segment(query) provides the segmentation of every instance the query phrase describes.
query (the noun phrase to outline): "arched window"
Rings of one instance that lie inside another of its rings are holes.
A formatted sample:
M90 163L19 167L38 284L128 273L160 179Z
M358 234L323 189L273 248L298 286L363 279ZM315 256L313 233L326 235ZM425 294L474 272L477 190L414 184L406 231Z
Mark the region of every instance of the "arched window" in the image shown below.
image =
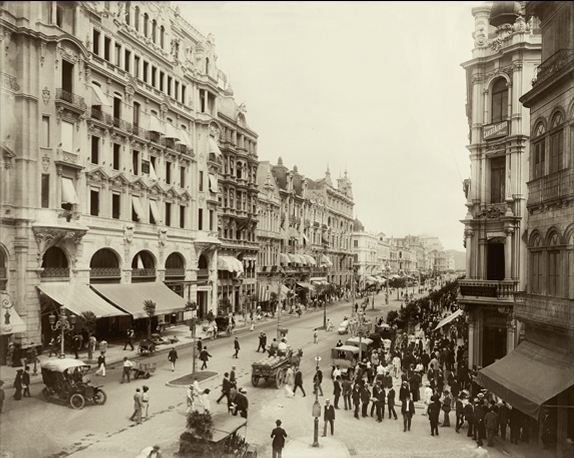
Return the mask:
M134 11L134 24L136 31L139 31L140 13L140 11L139 6L135 6Z
M157 31L157 23L155 19L153 19L152 22L152 42L155 43L156 43Z
M545 156L545 147L546 137L544 136L545 132L545 127L544 122L540 121L536 126L534 130L534 136L531 161L532 165L532 175L534 179L541 177L545 175L545 163L546 165Z
M558 234L555 232L549 236L548 251L547 288L547 294L550 296L560 296L562 293L561 280L562 282L561 256L560 247L559 249L560 241Z
M550 126L549 163L549 172L551 173L559 171L563 168L564 130L563 124L564 120L563 116L561 112L556 112L552 117Z
M102 248L93 255L90 261L90 283L118 283L121 279L120 261L116 253L112 250L108 248Z
M166 260L165 265L165 278L181 277L185 277L185 261L183 257L180 253L175 252L170 254Z
M52 247L47 250L43 256L42 266L43 270L41 276L44 278L69 277L69 265L67 257L64 251L58 247Z
M164 49L165 41L165 30L163 25L161 26L160 27L160 45L162 49Z
M154 281L156 276L155 265L155 260L152 254L149 251L143 250L136 254L132 260L132 281L133 283L137 282Z
M507 119L508 113L508 92L507 83L504 78L498 78L492 86L491 109L491 122L493 123L502 121Z
M149 17L147 13L144 13L143 20L144 21L143 28L143 32L145 37L148 37L149 29Z

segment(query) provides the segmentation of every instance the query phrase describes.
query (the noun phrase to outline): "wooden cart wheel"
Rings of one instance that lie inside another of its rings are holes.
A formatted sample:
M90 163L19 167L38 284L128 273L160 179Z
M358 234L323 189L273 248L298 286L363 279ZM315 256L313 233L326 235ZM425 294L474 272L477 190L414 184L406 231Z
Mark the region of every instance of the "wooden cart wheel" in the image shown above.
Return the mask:
M285 381L286 371L285 369L279 369L276 374L275 380L275 384L277 388L281 388L283 385Z
M252 384L255 388L258 384L259 380L259 376L253 375L252 374L251 381Z

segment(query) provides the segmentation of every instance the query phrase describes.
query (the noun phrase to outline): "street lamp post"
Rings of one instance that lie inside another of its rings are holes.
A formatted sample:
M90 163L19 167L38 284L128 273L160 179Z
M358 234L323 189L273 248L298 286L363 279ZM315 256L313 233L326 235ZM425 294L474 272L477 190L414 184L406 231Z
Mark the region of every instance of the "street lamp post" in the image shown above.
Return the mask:
M321 415L321 406L319 402L318 395L318 387L315 387L315 400L312 409L312 415L314 418L314 435L312 447L318 447L319 445L318 439L319 435L319 418ZM317 356L313 359L315 359L316 365L316 369L319 369L319 363L321 360L321 356Z
M72 314L69 318L65 312L65 307L61 305L60 310L58 315L52 314L49 315L49 321L52 331L56 331L59 329L61 332L61 350L59 358L65 358L64 343L64 336L66 331L72 330L74 326L76 321L76 317Z

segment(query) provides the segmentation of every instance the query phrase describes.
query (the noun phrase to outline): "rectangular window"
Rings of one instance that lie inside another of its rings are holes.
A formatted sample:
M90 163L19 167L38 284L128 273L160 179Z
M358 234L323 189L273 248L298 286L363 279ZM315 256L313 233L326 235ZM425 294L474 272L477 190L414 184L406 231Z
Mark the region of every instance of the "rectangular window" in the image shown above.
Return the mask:
M186 86L187 85L182 84L181 89L181 103L184 104L185 104Z
M120 160L121 145L119 144L114 143L113 146L113 161L112 165L114 170L120 170L121 163Z
M166 182L167 184L171 184L171 162L167 161L166 161L165 165L165 169L166 177L165 175Z
M171 96L172 81L172 77L170 76L168 76L167 79L167 92L168 96Z
M91 140L91 163L94 164L99 164L99 150L100 138L94 135L92 135Z
M126 72L130 72L130 65L131 55L131 51L125 49L124 54L124 69Z
M164 79L165 75L163 71L160 71L159 76L159 90L163 92L164 90Z
M149 66L148 62L144 61L143 64L143 81L147 83L148 81L148 68Z
M139 173L139 151L134 150L132 153L132 171L133 175L138 175Z
M136 55L134 57L134 68L135 76L136 78L140 78L140 57Z
M547 294L550 296L560 296L560 251L548 251L548 277Z
M120 208L120 204L121 198L120 194L116 193L112 193L112 218L115 219L120 219L120 213L121 215Z
M118 97L114 97L113 104L113 116L116 120L120 120L121 116L121 111L122 99Z
M165 204L165 222L166 226L171 226L171 203L167 202Z
M203 183L204 179L204 175L203 171L200 171L199 174L199 191L203 191L204 189L204 185Z
M142 160L141 164L141 168L142 174L150 174L150 162L145 160Z
M117 43L116 43L114 47L115 53L115 65L119 67L121 66L121 45Z
M104 37L104 59L110 61L110 55L111 43L111 39L108 37Z
M133 105L133 114L132 123L135 127L139 127L140 119L140 105L138 102L134 102Z
M177 81L175 81L175 88L174 93L174 97L177 101L179 94L179 82Z
M207 91L199 89L200 107L200 112L205 113L206 111L206 92Z
M557 172L563 168L563 131L562 129L550 135L550 149L549 153L550 159L550 173Z
M73 152L74 136L74 124L61 120L61 146L63 151L68 152Z
M66 60L62 60L62 88L64 92L63 96L67 97L66 101L71 101L71 95L73 91L73 86L74 64Z
M213 210L209 210L209 230L212 231L214 230L214 212Z
M180 167L180 187L183 188L185 187L185 182L186 168L184 167Z
M90 193L90 215L94 216L98 216L99 214L99 191L95 190L91 190Z
M45 147L50 147L50 117L48 116L42 116L42 146Z
M41 179L41 207L44 208L49 208L49 204L50 182L50 175L48 174L42 174Z
M490 160L491 164L491 178L490 183L491 187L490 191L491 197L491 203L499 203L504 202L505 198L505 171L506 157L498 157Z
M97 55L99 55L100 33L98 30L94 29L93 31L92 42L92 51Z
M154 88L156 87L156 83L157 69L155 66L152 66L151 75L151 84Z
M203 230L203 209L200 208L198 211L198 230Z
M541 177L545 175L545 141L544 139L534 144L533 172L533 178L537 178Z
M179 211L179 222L180 228L185 228L185 206L181 205L180 204Z

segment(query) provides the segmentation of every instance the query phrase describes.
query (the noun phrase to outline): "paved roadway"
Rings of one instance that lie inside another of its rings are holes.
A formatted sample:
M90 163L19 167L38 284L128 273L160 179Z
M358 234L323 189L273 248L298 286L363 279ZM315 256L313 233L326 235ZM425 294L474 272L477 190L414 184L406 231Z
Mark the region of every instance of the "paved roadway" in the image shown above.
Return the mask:
M156 442L166 449L172 449L185 425L185 388L167 387L166 382L191 372L191 347L179 351L180 359L175 373L170 372L166 354L151 358L158 362L158 369L153 377L144 382L137 381L129 384L120 384L120 369L112 369L106 378L91 377L96 384L102 379L109 399L104 407L93 406L77 411L41 400L39 390L41 385L34 385L33 398L24 400L0 416L0 450L18 458L57 457L72 455L76 457L135 457L141 449ZM322 325L322 313L309 313L287 323L289 343L295 348L303 347L304 352L302 366L307 397L303 398L299 393L294 399L287 398L284 391L269 386L253 388L250 382L250 365L263 355L256 352L258 331L263 329L270 338L275 334L275 323L271 322L250 333L240 336L241 349L238 361L233 358L233 339L222 339L207 343L208 349L214 357L207 368L221 374L201 384L212 389L212 410L225 410L224 405L215 405L222 373L235 364L238 370L239 386L245 386L250 403L247 436L249 442L258 444L261 457L269 453L269 435L276 419L281 417L290 439L304 440L312 435L313 422L311 411L314 398L312 394L312 376L315 367L314 356L320 356L322 369L328 374L330 350L340 336L320 331L318 344L313 344L313 329ZM401 421L384 421L381 425L372 419L353 419L351 412L337 411L336 438L342 441L353 456L469 456L473 443L454 433L453 428L442 428L447 432L439 439L430 437L426 420L418 410L415 416L411 434L403 433ZM129 420L132 410L134 389L144 384L150 387L150 417L143 425L133 426ZM328 307L328 315L336 326L351 310L351 305L347 303ZM389 306L384 306L384 293L377 297L375 311L368 307L368 316L386 315L391 308L399 308L399 303L393 300ZM332 398L332 385L327 375L324 385L325 397Z

